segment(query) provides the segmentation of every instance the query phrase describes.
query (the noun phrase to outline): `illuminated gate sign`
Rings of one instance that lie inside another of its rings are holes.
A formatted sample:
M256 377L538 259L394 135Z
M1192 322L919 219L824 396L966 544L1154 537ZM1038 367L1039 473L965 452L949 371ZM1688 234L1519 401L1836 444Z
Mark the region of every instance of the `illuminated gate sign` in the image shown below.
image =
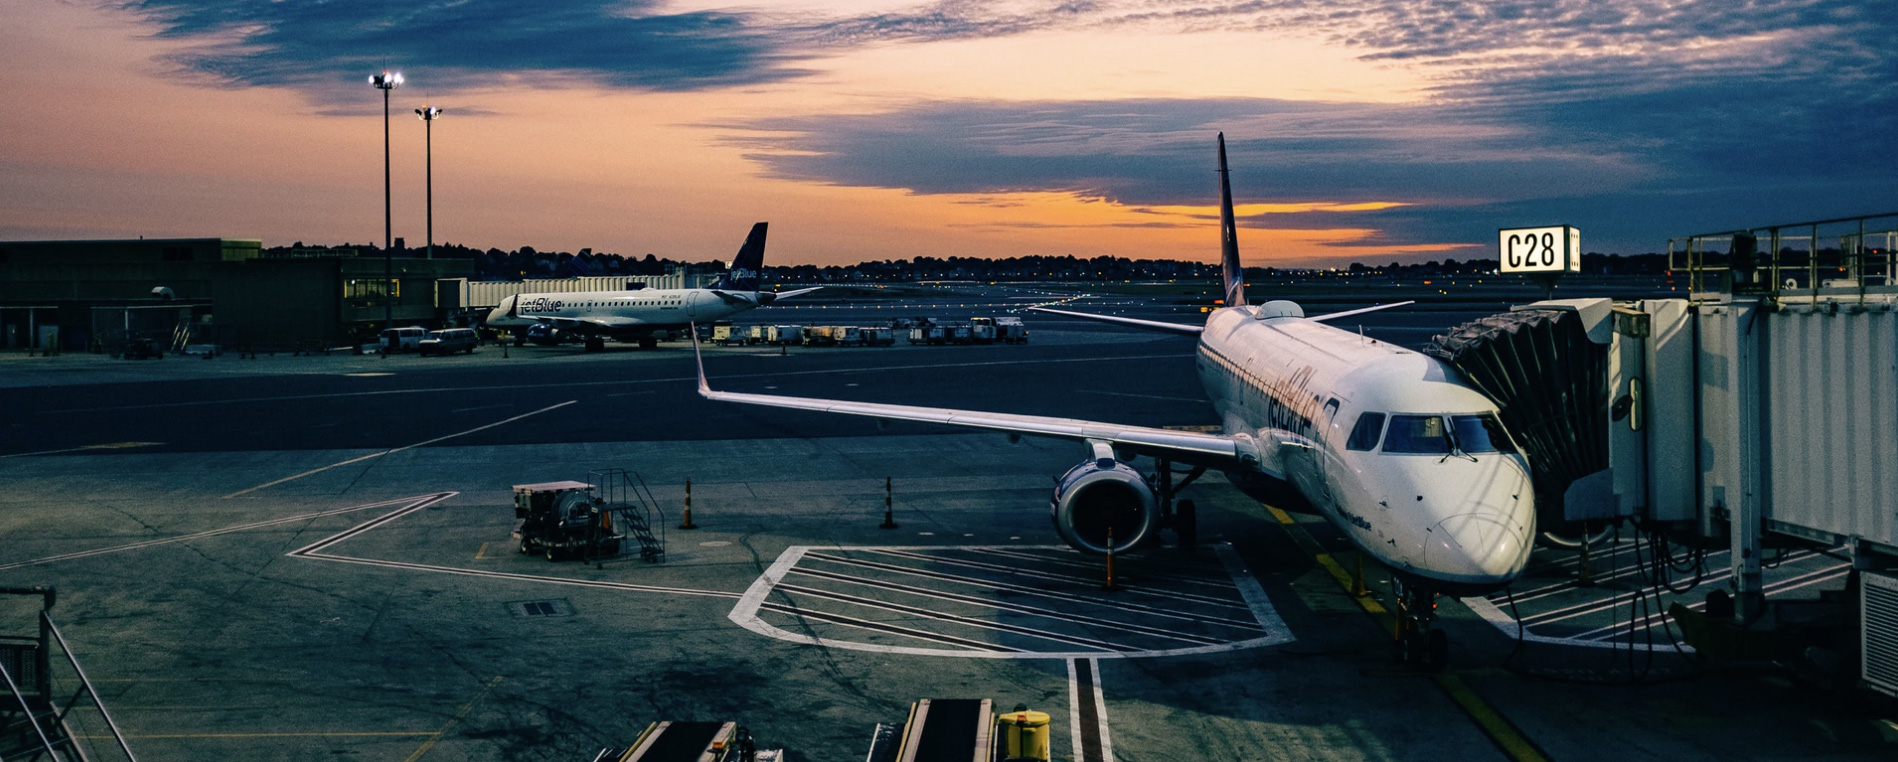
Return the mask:
M1507 273L1580 271L1580 230L1569 225L1530 228L1504 229L1499 231L1501 271Z

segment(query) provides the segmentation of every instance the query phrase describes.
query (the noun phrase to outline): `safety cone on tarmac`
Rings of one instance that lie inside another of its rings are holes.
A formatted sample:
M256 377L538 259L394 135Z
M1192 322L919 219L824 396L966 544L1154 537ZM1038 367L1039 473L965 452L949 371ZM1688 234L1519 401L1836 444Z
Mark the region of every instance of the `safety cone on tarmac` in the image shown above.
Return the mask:
M893 491L891 477L886 477L886 492L885 503L886 509L883 522L878 528L887 530L900 528L893 518Z
M1115 547L1111 525L1107 532L1106 575L1106 579L1102 589L1107 590L1115 590L1119 589L1114 572Z
M685 491L684 506L681 525L678 528L682 530L691 530L699 528L693 521L691 507L692 503L691 492L691 483L688 477L685 483Z

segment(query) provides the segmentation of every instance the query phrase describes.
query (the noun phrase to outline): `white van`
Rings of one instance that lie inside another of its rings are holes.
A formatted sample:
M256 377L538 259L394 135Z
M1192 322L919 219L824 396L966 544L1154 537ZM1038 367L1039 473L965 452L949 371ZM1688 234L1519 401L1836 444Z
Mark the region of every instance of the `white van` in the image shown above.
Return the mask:
M427 338L421 341L418 347L418 354L425 356L436 354L445 355L456 352L474 353L479 343L479 338L475 330L468 328L451 328L430 332Z
M427 337L428 331L424 328L416 326L387 329L379 333L379 346L382 352L386 354L409 352L417 350L423 339Z

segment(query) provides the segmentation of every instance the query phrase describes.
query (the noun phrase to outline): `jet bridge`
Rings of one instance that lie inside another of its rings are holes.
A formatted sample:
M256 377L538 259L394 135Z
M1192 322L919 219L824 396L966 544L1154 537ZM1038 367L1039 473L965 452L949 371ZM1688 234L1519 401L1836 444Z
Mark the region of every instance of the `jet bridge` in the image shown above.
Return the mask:
M1734 622L1753 625L1769 614L1763 581L1764 549L1798 545L1851 558L1850 588L1857 588L1860 574L1898 566L1898 360L1898 213L1698 235L1670 241L1670 267L1690 281L1690 298L1629 301L1563 300L1534 303L1452 329L1426 351L1450 363L1494 400L1531 461L1545 526L1622 522L1697 548L1730 548ZM1898 692L1898 576L1889 584L1863 585L1862 649L1866 674L1883 669L1885 692Z

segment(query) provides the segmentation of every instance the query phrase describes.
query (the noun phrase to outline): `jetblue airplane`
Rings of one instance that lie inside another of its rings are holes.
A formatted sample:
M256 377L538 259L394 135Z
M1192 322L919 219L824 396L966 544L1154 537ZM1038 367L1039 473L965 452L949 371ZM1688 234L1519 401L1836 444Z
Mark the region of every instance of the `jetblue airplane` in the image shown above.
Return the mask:
M487 326L521 331L538 323L585 336L587 351L602 351L606 337L637 341L641 348L654 348L661 335L687 330L695 323L709 323L783 299L818 290L811 288L782 292L758 291L766 238L767 222L757 222L723 276L707 289L642 289L617 291L521 294L505 297L486 319Z
M1088 456L1058 479L1051 501L1055 529L1067 544L1094 553L1129 550L1153 539L1166 518L1161 507L1171 497L1171 462L1218 470L1247 495L1283 509L1320 514L1364 554L1391 569L1402 619L1396 643L1400 659L1435 669L1447 663L1447 636L1433 625L1436 594L1479 595L1504 588L1521 574L1529 559L1536 515L1527 462L1499 421L1497 406L1440 360L1329 325L1328 321L1409 302L1308 317L1297 303L1279 300L1250 305L1244 293L1223 135L1219 137L1224 304L1200 326L1036 308L1045 312L1198 337L1197 371L1223 424L1223 433L1200 433L1062 418L714 391L700 369L700 394L711 400L969 427L1083 442ZM1164 495L1127 460L1142 454L1158 461Z

